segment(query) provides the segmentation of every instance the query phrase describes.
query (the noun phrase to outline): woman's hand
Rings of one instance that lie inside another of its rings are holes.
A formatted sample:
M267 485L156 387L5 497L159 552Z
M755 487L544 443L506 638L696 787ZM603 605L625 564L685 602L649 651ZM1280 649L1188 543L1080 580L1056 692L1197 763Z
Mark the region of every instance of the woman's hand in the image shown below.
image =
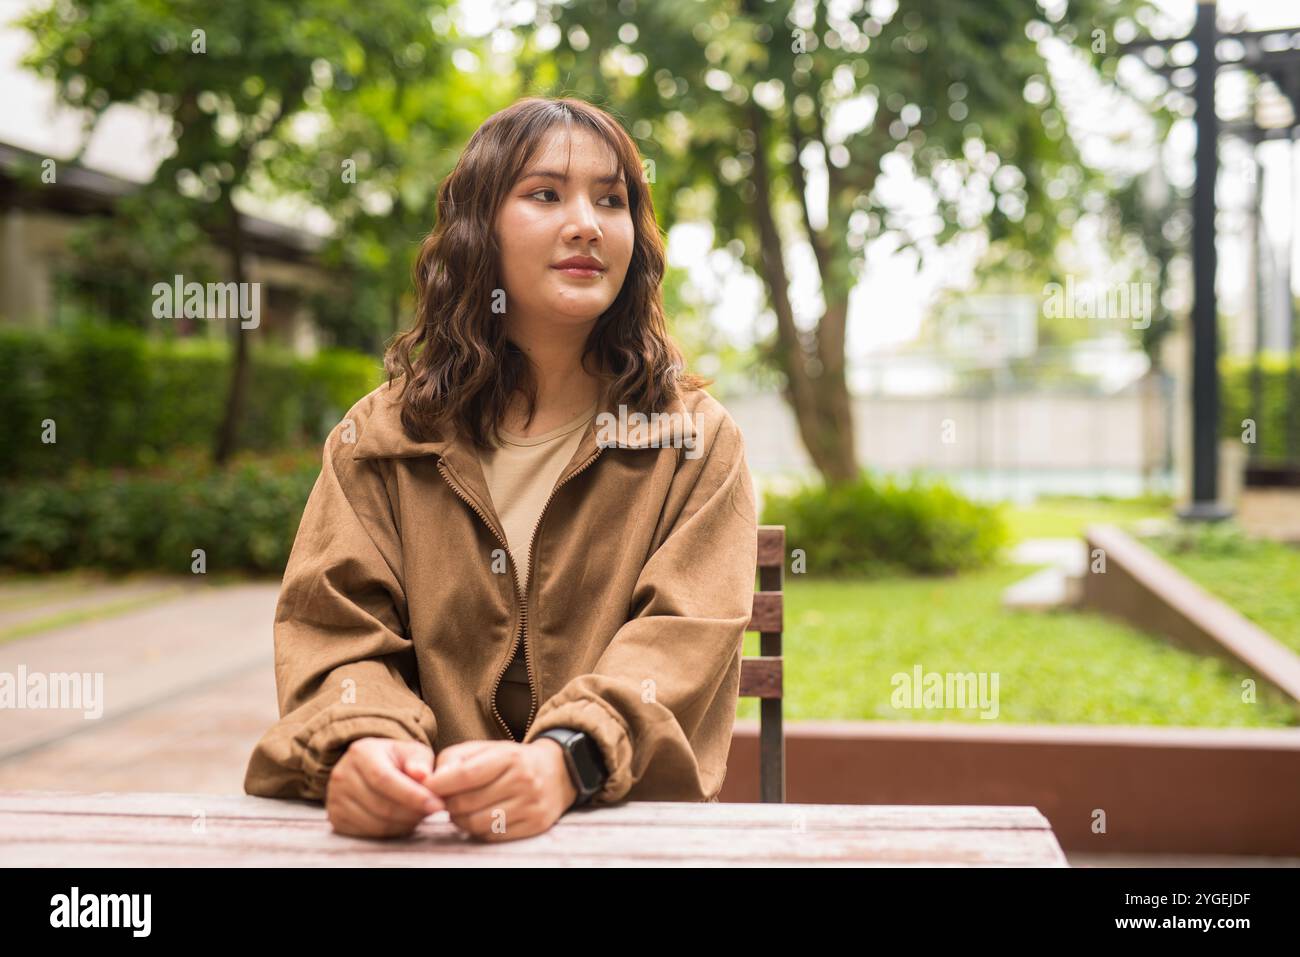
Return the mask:
M526 744L501 741L468 741L450 746L439 752L437 770L423 781L428 788L442 799L453 823L476 838L489 841L501 841L533 836L548 830L572 805L578 795L566 767L562 746L548 738Z
M367 736L353 741L332 769L326 789L326 811L331 824L337 833L362 837L395 837L409 835L424 818L444 808L442 800L421 783L432 773L435 761L433 749L417 742Z

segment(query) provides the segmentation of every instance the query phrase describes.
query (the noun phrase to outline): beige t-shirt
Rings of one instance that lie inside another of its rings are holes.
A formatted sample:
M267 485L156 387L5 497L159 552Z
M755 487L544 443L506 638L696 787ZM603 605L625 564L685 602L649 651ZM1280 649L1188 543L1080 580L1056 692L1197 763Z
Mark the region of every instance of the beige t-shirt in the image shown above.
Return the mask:
M489 452L479 451L479 459L494 507L501 521L511 555L519 570L521 587L526 591L531 570L528 566L532 532L560 476L573 457L588 424L597 411L598 403L573 420L541 435L523 437L501 430L501 441ZM526 665L521 645L505 674L497 696L497 707L517 739L522 737L531 706Z

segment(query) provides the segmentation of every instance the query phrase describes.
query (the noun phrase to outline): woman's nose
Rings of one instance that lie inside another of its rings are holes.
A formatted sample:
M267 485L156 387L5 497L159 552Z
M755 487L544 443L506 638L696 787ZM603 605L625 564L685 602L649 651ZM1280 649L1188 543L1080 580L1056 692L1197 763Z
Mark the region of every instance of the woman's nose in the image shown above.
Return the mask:
M566 234L570 238L592 239L601 237L600 226L593 206L587 198L583 197L573 201L568 210L569 218L566 228Z

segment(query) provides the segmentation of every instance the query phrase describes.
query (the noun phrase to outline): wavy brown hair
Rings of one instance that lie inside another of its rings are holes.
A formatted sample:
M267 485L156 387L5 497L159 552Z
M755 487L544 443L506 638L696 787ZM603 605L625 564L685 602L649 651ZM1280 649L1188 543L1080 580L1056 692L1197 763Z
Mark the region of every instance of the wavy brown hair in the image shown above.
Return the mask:
M536 406L536 382L527 357L506 337L506 323L491 308L494 293L499 287L500 252L493 229L501 205L554 126L585 127L606 143L615 154L626 183L635 236L628 270L618 296L597 319L580 357L584 369L601 380L606 398L643 413L662 411L682 392L709 385L712 381L685 371L683 356L667 332L661 289L665 268L664 247L637 146L612 115L599 108L577 99L528 97L492 115L475 132L437 193L437 222L423 242L413 269L417 308L412 328L394 337L383 359L390 382L403 375L401 419L407 434L426 441L450 427L484 450L501 422L513 391L525 396L530 422Z

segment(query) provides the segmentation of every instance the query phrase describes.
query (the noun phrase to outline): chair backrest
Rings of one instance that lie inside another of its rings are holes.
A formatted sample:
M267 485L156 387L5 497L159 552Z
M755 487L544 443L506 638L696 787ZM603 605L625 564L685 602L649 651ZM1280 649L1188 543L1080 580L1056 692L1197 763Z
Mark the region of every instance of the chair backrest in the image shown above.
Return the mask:
M783 670L782 643L783 621L783 574L785 550L785 526L761 524L758 528L758 561L759 585L754 597L750 621L745 631L760 632L760 655L742 658L739 696L760 698L760 798L762 802L785 803L785 762L782 720Z

